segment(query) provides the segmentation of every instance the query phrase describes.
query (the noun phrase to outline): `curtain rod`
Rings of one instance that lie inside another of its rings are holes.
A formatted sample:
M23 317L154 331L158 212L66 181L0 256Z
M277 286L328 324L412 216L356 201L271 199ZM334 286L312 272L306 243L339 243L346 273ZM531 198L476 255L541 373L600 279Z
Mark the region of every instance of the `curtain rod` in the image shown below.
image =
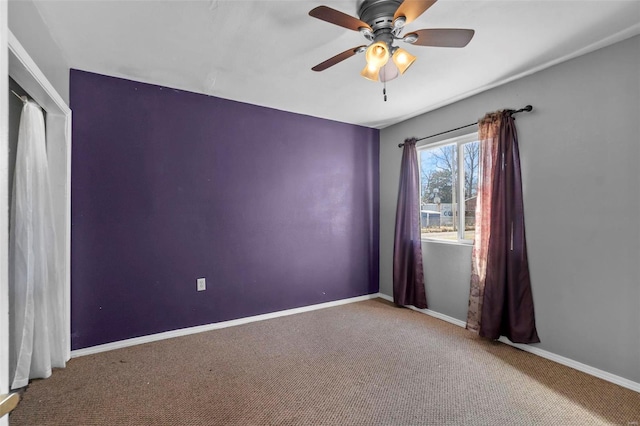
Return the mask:
M472 123L452 129L428 136L417 139L419 141L431 138L438 136L458 130L469 127L477 125L477 122ZM534 109L530 104L518 110L508 109L505 111L511 114L510 115L516 114L522 112L530 112ZM405 143L400 143L402 144L398 144L398 147L403 147Z
M29 100L28 99L26 96L22 96L17 93L13 90L11 90L11 94L12 93L17 97L24 103L25 103Z

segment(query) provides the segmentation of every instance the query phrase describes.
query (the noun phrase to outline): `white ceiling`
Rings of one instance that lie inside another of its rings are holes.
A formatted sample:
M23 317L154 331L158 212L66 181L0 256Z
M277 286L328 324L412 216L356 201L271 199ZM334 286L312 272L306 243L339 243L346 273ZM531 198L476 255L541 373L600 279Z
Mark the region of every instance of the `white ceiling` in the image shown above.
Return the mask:
M72 68L156 84L328 119L378 128L382 128L595 49L640 33L640 1L536 1L440 0L418 19L407 26L405 33L422 28L471 28L477 31L468 46L462 49L422 47L399 43L419 58L405 74L387 84L388 102L383 101L382 84L367 81L358 74L365 64L364 56L359 54L322 72L311 72L311 67L351 47L367 43L359 33L309 17L309 10L322 4L356 16L356 0L348 1L237 1L214 0L204 1L69 1L39 0L34 2Z

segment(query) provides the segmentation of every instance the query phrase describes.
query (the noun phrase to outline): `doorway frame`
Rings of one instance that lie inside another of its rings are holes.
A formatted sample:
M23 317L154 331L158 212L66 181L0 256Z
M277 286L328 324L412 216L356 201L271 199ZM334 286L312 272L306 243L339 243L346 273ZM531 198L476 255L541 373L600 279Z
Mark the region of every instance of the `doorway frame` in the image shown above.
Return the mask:
M0 48L5 59L6 73L0 86L0 96L3 96L0 123L3 145L8 148L8 76L13 79L47 112L47 152L51 182L52 200L56 225L56 238L58 242L59 259L62 265L62 276L64 292L64 333L65 359L69 361L71 353L71 299L70 276L71 198L71 135L72 111L18 40L8 28L6 20L0 21L0 31L7 35L5 49L4 42L0 37ZM8 214L9 210L8 195L2 190L0 204L1 213L0 222L0 238L4 247L0 250L0 294L8 296ZM10 384L8 350L0 354L0 367L3 372L0 376L0 390L7 392ZM0 163L0 172L4 173L0 180L3 190L7 187L8 171L8 153L3 151ZM0 346L7 348L9 343L8 326L3 324L0 334ZM0 307L0 315L8 319L9 305ZM5 419L0 419L0 426L6 426Z
M0 395L9 393L9 336L8 313L9 308L8 273L8 245L9 234L8 230L9 224L8 217L9 213L8 200L8 180L9 176L8 167L8 83L8 25L7 20L8 2L0 0L0 75L4 76L0 80L0 147L4 147L0 153ZM0 417L0 426L8 426L8 415Z

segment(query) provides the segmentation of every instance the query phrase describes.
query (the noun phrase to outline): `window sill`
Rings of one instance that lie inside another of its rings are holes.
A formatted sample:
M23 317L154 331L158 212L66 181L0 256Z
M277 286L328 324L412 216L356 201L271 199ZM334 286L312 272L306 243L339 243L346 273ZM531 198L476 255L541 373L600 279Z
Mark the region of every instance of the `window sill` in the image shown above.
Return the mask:
M442 244L452 245L463 246L471 246L473 245L473 241L467 240L456 240L458 241L440 239L432 238L426 238L422 237L421 242L435 243Z

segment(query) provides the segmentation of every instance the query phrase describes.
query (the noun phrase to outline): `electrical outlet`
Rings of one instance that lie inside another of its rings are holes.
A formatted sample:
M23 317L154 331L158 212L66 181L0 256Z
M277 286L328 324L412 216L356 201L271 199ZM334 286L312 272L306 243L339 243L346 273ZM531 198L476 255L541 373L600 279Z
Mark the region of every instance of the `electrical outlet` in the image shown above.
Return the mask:
M205 278L198 278L197 281L197 291L202 291L206 290L206 282Z

